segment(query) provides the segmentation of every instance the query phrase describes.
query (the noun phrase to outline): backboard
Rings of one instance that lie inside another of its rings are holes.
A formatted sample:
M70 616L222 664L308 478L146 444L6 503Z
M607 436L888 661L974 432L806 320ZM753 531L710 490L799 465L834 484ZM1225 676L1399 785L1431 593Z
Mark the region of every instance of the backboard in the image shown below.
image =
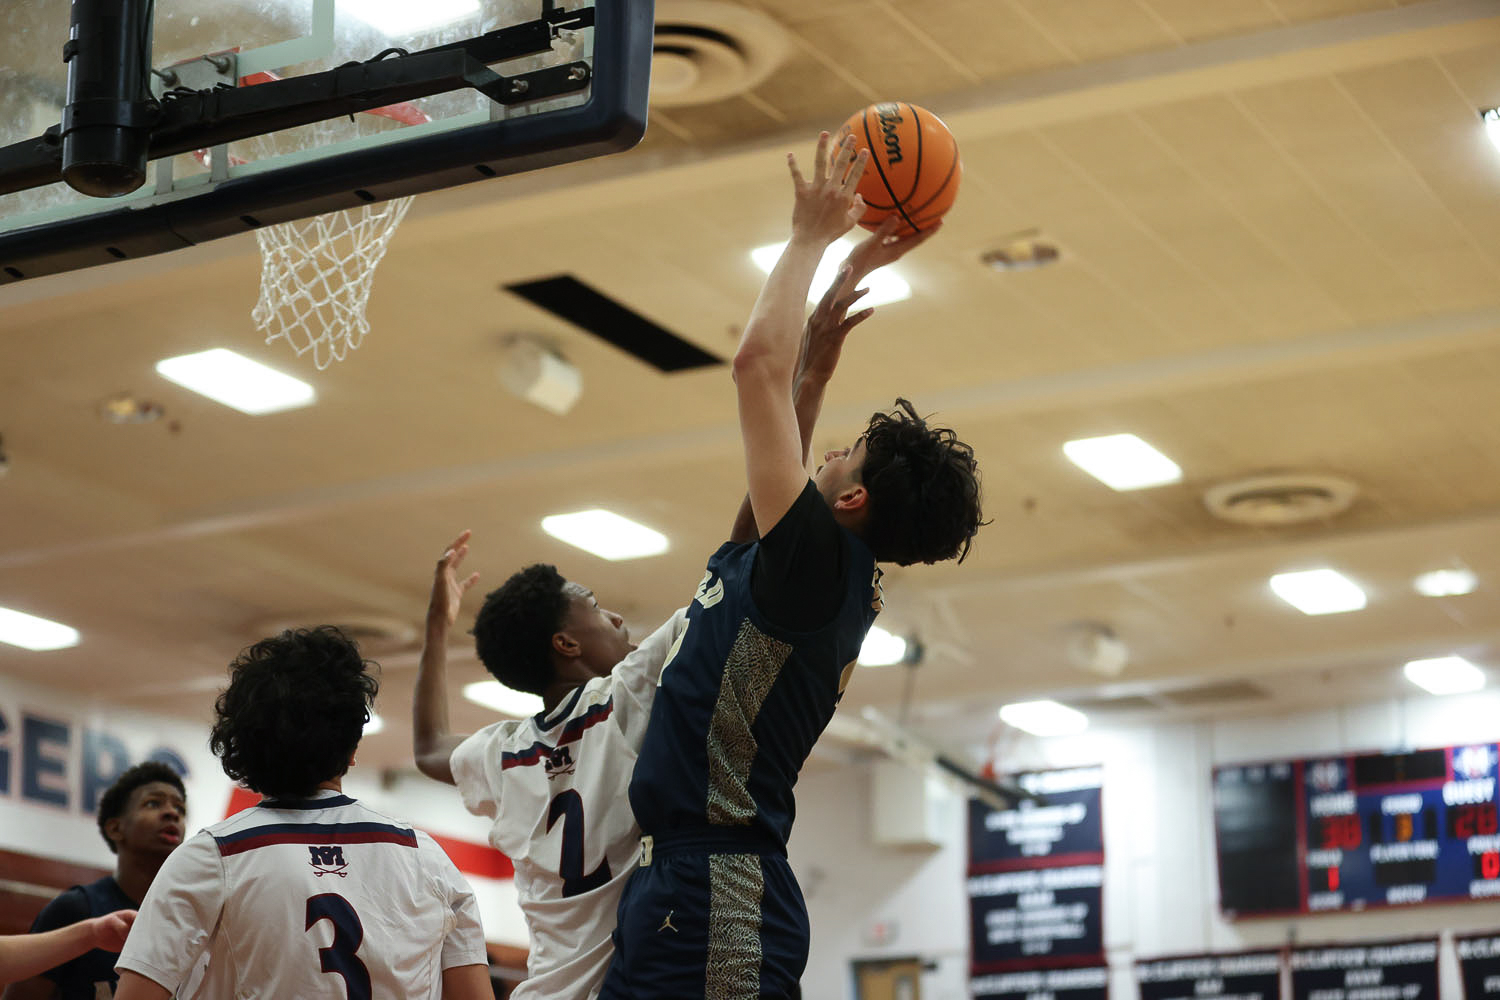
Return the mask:
M17 162L33 172L49 153L46 131L62 121L68 75L61 54L69 35L69 6L45 0L16 0L0 16L6 30L0 63L0 192L0 245L0 284L173 250L280 222L623 150L637 143L645 129L654 4L644 0L155 0L151 89L163 108L191 108L193 131L167 136L155 125L145 185L120 197L91 198L59 182L19 189ZM228 138L218 126L242 110L247 100L281 102L317 84L318 108L290 126L279 120L252 134ZM343 103L336 117L308 120L326 114L329 95Z

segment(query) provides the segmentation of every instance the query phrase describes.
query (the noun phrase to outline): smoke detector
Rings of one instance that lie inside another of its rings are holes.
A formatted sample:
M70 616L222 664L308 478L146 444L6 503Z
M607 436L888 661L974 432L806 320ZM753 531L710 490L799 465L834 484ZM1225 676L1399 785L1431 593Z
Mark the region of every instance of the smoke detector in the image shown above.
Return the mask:
M1203 500L1210 513L1223 520L1244 525L1277 527L1330 519L1346 511L1357 497L1359 488L1351 480L1330 474L1290 473L1249 477L1216 485L1205 492Z
M657 0L650 97L653 106L664 107L702 104L722 100L749 91L768 77L783 61L789 48L785 32L779 24L767 16L726 0Z

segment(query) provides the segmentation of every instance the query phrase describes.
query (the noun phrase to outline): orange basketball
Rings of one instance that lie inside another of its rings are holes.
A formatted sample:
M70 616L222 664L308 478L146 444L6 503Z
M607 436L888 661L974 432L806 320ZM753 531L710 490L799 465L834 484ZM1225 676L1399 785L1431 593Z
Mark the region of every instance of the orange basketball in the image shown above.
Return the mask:
M874 231L889 214L899 213L904 220L897 233L908 233L929 228L952 207L963 174L956 140L943 121L926 109L904 102L884 102L870 106L852 116L842 127L838 138L853 134L858 148L868 148L872 156L857 190L867 206L859 225Z

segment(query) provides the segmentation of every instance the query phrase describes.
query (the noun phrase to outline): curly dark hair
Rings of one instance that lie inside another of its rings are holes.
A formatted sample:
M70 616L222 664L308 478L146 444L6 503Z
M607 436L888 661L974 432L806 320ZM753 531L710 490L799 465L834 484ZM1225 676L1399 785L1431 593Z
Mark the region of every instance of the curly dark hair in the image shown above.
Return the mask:
M155 760L149 760L124 770L100 797L96 817L99 831L112 853L118 853L118 847L106 832L107 821L124 816L131 794L138 788L149 783L160 782L174 786L186 800L186 790L180 774L166 763Z
M359 742L379 688L379 681L369 670L377 665L362 658L355 643L332 625L308 629L289 630L251 645L230 666L231 684L217 699L209 745L229 777L268 797L307 797L322 783L343 774Z
M972 447L959 440L951 428L930 427L906 399L898 398L891 413L879 412L872 415L863 437L866 453L859 477L869 494L870 512L860 533L877 560L905 566L920 562L929 564L954 558L962 562L979 527L983 524L978 471Z
M566 581L553 565L540 563L528 566L514 574L495 590L489 593L477 615L473 631L477 655L488 671L504 685L516 690L541 695L554 679L554 670L550 657L551 637L563 627L571 602L564 590Z

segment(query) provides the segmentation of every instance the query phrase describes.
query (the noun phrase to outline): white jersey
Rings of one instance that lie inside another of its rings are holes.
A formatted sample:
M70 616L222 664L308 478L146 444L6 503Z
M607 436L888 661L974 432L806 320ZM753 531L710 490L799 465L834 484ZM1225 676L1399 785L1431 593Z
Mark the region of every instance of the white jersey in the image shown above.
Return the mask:
M443 969L488 962L475 899L467 883L432 838L334 791L324 790L311 799L255 806L197 833L172 852L151 885L116 967L141 974L175 993L201 956L207 953L208 967L195 997L211 1000L246 1000L250 998L357 1000L440 1000Z
M686 625L685 611L679 611L616 666L613 672L577 688L554 709L528 719L498 722L470 736L450 756L451 771L468 810L493 819L490 842L513 861L518 898L530 932L528 976L513 993L513 1000L576 1000L596 996L610 960L618 900L638 857L640 833L626 795L664 661Z

